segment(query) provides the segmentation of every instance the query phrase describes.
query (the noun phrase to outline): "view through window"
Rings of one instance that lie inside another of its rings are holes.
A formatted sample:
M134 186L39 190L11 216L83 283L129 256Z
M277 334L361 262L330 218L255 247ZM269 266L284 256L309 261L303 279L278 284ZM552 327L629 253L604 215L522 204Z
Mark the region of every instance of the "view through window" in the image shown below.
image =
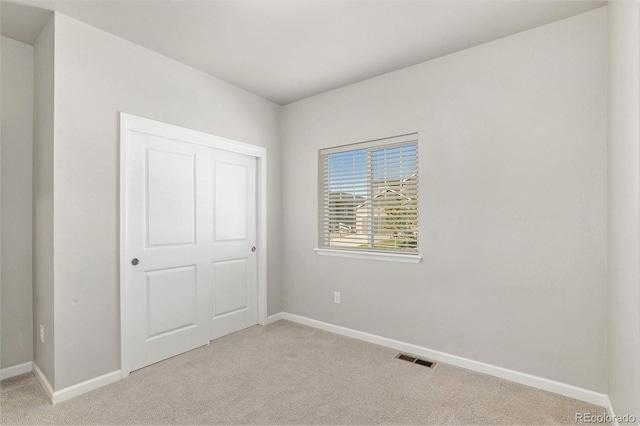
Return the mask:
M418 253L418 167L417 133L323 150L320 151L320 248Z

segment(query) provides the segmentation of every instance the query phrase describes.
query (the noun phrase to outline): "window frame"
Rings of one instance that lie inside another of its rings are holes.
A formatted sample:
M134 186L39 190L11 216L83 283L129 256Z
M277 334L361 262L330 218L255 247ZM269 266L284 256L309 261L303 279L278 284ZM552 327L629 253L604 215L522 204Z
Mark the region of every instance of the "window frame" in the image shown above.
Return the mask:
M317 217L318 221L316 253L320 255L408 263L419 263L422 258L420 251L420 240L417 236L415 252L387 250L368 247L364 248L348 247L330 247L326 227L327 220L325 204L327 195L328 177L325 166L325 157L331 154L366 149L368 157L371 149L398 146L415 143L416 177L416 226L419 230L420 217L419 188L419 153L418 132L389 137L326 148L318 149L318 191L317 196L318 208ZM367 174L368 201L372 199L374 181L370 173L370 163L366 168ZM371 231L370 238L376 235L375 231Z

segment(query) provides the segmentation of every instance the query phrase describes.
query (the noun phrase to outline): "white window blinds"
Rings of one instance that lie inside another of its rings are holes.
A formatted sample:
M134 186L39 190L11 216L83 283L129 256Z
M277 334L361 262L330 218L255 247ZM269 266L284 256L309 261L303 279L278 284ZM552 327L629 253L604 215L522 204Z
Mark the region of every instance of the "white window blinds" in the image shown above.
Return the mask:
M406 135L333 148L324 149L319 151L319 244L323 248L418 254L418 161L417 134Z

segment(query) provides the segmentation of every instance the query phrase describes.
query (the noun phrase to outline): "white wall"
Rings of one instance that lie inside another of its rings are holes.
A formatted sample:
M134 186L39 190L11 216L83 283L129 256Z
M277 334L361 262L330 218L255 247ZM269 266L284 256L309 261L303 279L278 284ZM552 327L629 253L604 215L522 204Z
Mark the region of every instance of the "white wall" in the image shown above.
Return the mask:
M34 361L50 383L54 383L55 376L54 365L54 315L53 236L53 195L54 127L54 35L55 21L53 15L34 44L34 73L33 182L33 283ZM44 325L45 335L44 343L40 342L38 329L40 324Z
M32 361L33 356L32 285L32 163L33 137L33 47L6 37L1 38L1 113L2 117L1 138L2 161L0 166L1 174L1 248L2 256L1 278L1 292L0 369Z
M283 311L410 343L601 392L606 392L606 67L606 9L603 8L291 104L283 108ZM423 263L411 265L320 256L313 251L317 243L317 150L326 147L419 131L420 178L420 247ZM342 304L333 304L332 291L342 291Z
M119 181L118 112L121 111L265 147L268 151L269 314L280 312L280 151L280 107L254 95L146 49L63 15L56 14L54 203L55 255L55 312L56 344L55 348L56 390L120 369L119 277L118 254Z
M608 254L609 258L608 327L608 393L616 414L621 415L628 413L640 418L640 315L640 3L636 1L609 1L609 100L608 131L609 135L608 182Z

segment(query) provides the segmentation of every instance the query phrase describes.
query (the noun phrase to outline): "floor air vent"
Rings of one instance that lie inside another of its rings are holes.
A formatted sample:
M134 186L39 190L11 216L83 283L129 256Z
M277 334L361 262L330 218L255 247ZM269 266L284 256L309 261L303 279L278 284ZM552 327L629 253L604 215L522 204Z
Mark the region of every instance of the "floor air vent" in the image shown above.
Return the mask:
M399 359L416 364L417 364L431 368L435 368L434 367L436 363L434 362L421 359L408 355L400 353L395 358Z

